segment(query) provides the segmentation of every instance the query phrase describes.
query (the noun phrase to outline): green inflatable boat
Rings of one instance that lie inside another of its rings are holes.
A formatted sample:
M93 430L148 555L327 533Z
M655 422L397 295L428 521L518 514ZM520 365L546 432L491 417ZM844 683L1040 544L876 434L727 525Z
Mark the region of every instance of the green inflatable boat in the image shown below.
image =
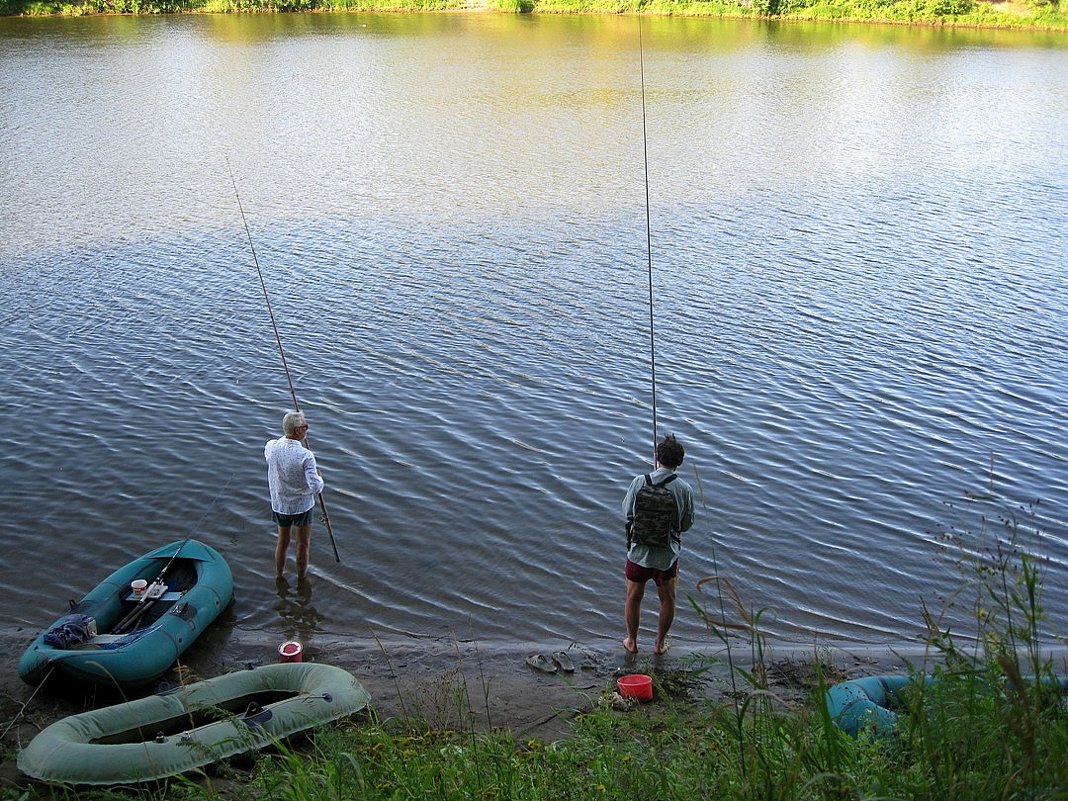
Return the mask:
M69 612L55 621L31 643L18 662L19 676L29 684L38 684L54 671L78 682L109 687L133 688L159 679L230 602L233 596L232 572L223 557L212 548L191 538L160 547L116 570L76 603L72 601Z
M35 779L71 785L105 785L150 781L190 771L227 757L268 746L300 731L353 714L366 706L370 696L350 673L338 667L322 664L294 662L267 665L209 679L164 693L64 718L41 731L18 756L18 769Z
M831 720L849 736L858 737L866 733L878 738L888 738L897 734L900 714L907 711L916 694L925 686L934 686L938 679L930 675L895 675L865 677L843 682L830 687L825 694L824 703ZM1063 695L1068 695L1068 678L1049 675L1038 680L1043 684L1056 689ZM1008 681L1015 692L1022 692L1025 686L1035 681L1033 676L1023 677L1024 685Z

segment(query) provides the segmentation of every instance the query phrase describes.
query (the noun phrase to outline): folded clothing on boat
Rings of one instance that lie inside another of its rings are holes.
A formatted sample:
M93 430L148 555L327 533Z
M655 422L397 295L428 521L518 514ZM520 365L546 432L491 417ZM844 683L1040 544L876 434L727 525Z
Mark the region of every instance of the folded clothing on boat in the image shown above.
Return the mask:
M44 633L43 638L46 644L55 648L66 649L85 642L89 640L97 634L96 622L94 618L81 614L73 614L64 618Z

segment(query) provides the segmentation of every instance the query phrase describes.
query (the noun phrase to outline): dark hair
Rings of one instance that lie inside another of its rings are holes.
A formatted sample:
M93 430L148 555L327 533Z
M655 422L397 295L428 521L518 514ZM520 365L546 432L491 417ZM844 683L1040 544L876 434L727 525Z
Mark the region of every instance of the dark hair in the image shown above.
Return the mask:
M663 466L671 468L676 468L680 466L684 460L685 452L683 446L678 441L673 434L669 434L657 445L656 452L657 461Z

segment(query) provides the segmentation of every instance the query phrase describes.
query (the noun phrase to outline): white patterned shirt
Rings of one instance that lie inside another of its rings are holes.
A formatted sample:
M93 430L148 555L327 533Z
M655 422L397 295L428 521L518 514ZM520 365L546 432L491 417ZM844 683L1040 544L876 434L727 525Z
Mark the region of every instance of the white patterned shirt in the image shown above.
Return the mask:
M273 512L288 515L296 515L308 511L314 506L315 496L323 490L324 483L318 472L314 456L300 441L286 437L267 441L264 452L268 468L268 481Z

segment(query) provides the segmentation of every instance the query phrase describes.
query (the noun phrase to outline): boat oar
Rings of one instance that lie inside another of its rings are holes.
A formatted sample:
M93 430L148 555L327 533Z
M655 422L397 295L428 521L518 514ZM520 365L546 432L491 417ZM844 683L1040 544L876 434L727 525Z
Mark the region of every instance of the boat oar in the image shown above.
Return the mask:
M161 595L153 593L152 588L162 584L163 578L184 547L191 540L187 539L179 546L163 568L155 580L149 585L132 610L116 625L111 629L111 633L123 633L124 629L137 621L154 601L158 599Z

